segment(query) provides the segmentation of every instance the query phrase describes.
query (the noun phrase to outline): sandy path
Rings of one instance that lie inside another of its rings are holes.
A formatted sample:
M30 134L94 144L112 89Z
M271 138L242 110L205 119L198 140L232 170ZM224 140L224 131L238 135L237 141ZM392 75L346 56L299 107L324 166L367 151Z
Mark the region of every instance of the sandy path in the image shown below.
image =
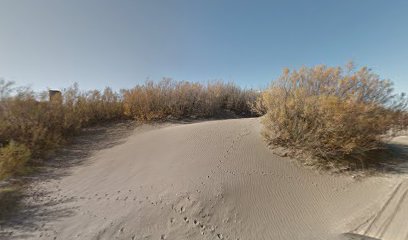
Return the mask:
M69 175L47 181L32 188L30 194L37 193L26 201L27 208L37 208L35 212L18 226L9 226L3 229L3 235L10 239L232 239L338 239L343 232L352 232L388 240L408 239L408 197L408 183L401 176L373 177L357 181L348 176L332 176L299 167L288 159L273 155L262 140L259 119L241 119L235 120L214 121L184 125L174 125L156 129L137 130L122 143L96 152L89 156L85 164L72 168Z

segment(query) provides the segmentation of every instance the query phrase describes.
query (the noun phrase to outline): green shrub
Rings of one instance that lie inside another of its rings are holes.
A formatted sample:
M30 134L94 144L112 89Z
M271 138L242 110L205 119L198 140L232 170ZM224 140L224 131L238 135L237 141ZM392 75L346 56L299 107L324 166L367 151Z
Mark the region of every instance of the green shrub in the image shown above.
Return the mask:
M16 143L12 141L7 145L0 148L0 180L10 176L24 172L26 163L30 159L31 153L29 149L25 145Z
M384 148L382 136L392 129L399 127L405 127L402 118L405 113L407 102L406 97L393 94L392 82L383 80L366 68L354 71L350 68L345 70L339 67L318 66L311 68L302 67L299 71L290 71L286 69L281 77L270 86L262 95L262 103L267 112L263 120L265 137L270 144L287 147L305 152L319 159L350 159L355 158L364 159L365 154L373 150Z

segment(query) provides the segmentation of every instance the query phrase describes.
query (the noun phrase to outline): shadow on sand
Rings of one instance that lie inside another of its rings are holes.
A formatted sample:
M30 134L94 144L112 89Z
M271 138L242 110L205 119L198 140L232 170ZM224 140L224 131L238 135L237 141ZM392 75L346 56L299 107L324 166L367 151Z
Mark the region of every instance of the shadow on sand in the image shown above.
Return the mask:
M110 124L101 125L85 129L77 136L72 141L68 146L57 151L54 156L45 161L39 169L33 174L24 178L22 184L15 184L11 187L4 188L0 193L0 229L0 239L22 239L35 237L31 233L44 227L46 222L65 217L71 216L75 209L71 207L61 207L69 205L73 198L53 199L49 196L56 193L40 187L41 183L60 179L71 174L72 167L87 164L86 160L96 151L113 147L126 141L127 137L131 135L136 126L134 122L127 121Z
M356 161L356 169L362 170L364 172L376 174L408 174L408 145L399 143L389 143L386 145L386 149L382 150L374 151L368 154L365 162L363 163Z

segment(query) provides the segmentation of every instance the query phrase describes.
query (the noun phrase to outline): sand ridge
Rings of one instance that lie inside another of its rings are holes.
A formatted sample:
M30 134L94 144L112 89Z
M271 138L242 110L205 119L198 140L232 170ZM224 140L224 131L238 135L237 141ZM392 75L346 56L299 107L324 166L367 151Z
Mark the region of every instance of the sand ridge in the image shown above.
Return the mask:
M342 233L349 232L384 239L407 239L406 222L408 183L400 176L373 177L357 180L347 176L335 176L300 167L287 158L278 157L269 150L260 135L261 125L258 118L212 121L190 124L169 125L159 128L146 128L142 131L137 130L122 143L96 152L89 157L86 164L72 168L69 175L34 186L29 190L36 197L26 200L27 208L41 204L41 209L31 214L38 214L37 223L34 227L25 222L20 227L3 229L4 232L12 232L8 239L245 239L338 239Z

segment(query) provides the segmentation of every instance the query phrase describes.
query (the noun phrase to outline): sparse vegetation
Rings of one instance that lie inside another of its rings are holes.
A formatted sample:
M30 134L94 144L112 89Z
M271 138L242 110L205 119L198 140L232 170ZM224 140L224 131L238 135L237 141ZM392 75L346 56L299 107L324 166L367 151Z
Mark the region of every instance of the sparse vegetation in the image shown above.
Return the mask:
M229 112L239 116L250 116L256 114L251 110L251 105L256 99L258 94L254 91L250 90L243 90L231 83L216 82L205 85L198 83L184 82L177 82L170 79L164 79L157 83L149 81L143 85L139 85L132 89L123 91L124 104L125 114L139 121L150 121L171 119L217 117Z
M67 89L63 90L61 94L54 97L49 101L47 93L36 94L28 89L20 88L14 88L12 83L1 81L0 88L0 179L22 171L26 163L29 164L31 159L38 159L45 156L54 150L82 128L95 123L120 119L124 116L123 113L122 102L119 95L108 88L102 92L96 91L80 92L76 85Z
M319 159L362 159L368 152L383 148L382 137L391 130L406 129L408 124L406 108L407 100L404 95L394 95L391 81L383 80L366 68L355 71L350 68L318 66L311 68L302 68L298 71L285 70L282 76L261 94L253 90L242 89L232 83L214 82L205 84L165 79L159 82L148 81L131 89L117 93L108 88L103 91L80 91L77 85L65 89L59 94L54 94L50 100L47 92L37 94L26 88L15 88L11 82L0 80L0 179L23 172L26 165L31 164L33 159L43 158L85 127L102 122L129 118L144 122L191 118L216 118L232 116L255 116L265 114L263 121L265 128L264 135L269 143L293 149L298 149Z
M27 88L15 88L11 82L0 80L0 179L23 172L26 165L32 163L32 159L39 159L44 157L64 143L83 128L95 124L103 122L129 118L144 122L149 121L161 121L169 119L222 117L233 114L241 116L250 116L255 113L251 110L251 105L256 99L258 94L251 90L243 90L231 83L216 82L205 85L197 83L173 81L169 79L165 79L157 83L147 82L143 85L138 85L130 90L122 90L120 94L115 92L108 88L101 92L96 90L81 92L77 85L65 89L59 94L55 94L50 100L47 92L37 94Z
M31 152L26 146L22 144L18 144L13 141L12 140L9 144L4 147L0 148L0 177L2 178L17 174L23 173L25 165L31 156Z
M265 137L270 144L298 150L320 160L356 160L363 161L368 152L384 148L383 136L393 129L402 129L407 127L406 116L407 99L404 94L398 95L393 93L392 82L381 79L369 69L364 67L356 71L350 66L345 68L321 66L309 68L304 67L297 71L284 70L282 76L276 81L262 95L261 102L267 112L263 120Z

